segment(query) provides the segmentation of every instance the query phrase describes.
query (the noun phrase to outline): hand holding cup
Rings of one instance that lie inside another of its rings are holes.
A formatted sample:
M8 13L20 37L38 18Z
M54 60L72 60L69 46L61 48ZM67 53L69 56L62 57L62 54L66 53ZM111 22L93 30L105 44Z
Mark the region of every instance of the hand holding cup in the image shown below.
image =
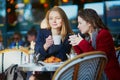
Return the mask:
M80 35L80 34L76 35L73 35L69 36L69 40L71 45L74 46L78 45L83 39Z

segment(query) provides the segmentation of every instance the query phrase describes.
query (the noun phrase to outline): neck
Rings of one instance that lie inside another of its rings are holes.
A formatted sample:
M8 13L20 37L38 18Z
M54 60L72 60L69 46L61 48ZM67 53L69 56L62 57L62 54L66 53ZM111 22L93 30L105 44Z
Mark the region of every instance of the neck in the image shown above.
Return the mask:
M52 33L52 35L60 35L60 30L58 29L51 29Z
M93 30L92 26L88 33L90 37L91 41L92 39L92 32L94 32L94 28Z

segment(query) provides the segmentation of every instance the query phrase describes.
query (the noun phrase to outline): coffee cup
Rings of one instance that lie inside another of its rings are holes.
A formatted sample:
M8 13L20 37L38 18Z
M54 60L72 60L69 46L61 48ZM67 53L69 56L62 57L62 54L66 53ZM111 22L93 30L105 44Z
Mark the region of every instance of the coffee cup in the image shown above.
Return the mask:
M53 35L52 38L53 36L54 45L60 45L61 43L61 35Z

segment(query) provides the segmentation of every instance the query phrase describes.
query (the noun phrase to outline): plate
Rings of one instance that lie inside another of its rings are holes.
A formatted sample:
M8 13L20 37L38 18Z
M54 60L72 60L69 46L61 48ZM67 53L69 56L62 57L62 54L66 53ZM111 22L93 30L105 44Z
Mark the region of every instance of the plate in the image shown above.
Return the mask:
M65 62L61 62L51 63L46 63L42 61L38 61L38 63L40 63L44 65L59 65L64 63Z

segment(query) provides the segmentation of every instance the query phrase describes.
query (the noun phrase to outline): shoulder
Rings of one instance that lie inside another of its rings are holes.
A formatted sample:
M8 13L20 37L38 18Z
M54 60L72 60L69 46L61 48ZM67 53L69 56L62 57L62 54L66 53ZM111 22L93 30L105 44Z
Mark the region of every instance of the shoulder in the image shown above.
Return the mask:
M98 33L100 35L104 35L102 36L107 35L111 35L110 31L105 29L101 29Z
M51 34L51 30L45 29L39 29L38 33L47 34Z
M51 31L52 30L44 29L39 29L38 33L37 38L46 38L50 35L52 34Z
M103 29L101 29L98 33L98 37L103 38L101 37L109 38L107 37L111 38L112 36L109 30Z
M51 30L47 29L39 29L38 32L49 32Z

